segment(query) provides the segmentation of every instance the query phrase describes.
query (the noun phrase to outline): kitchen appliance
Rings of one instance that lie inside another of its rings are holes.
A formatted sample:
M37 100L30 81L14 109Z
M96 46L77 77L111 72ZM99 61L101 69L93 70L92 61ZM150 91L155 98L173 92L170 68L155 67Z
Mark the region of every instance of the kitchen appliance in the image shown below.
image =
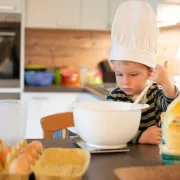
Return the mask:
M146 104L138 104L134 107L132 107L132 103L119 102L103 101L97 101L95 102L81 102L72 104L73 110L73 114L75 126L78 135L85 141L88 146L96 148L109 149L116 149L126 147L127 143L133 139L138 130L140 122L141 116L141 110L150 106Z
M20 54L21 40L20 36L21 32L21 16L20 14L6 13L1 13L0 16L0 86L3 87L20 87Z
M108 60L103 60L105 61L101 61L98 65L101 70L101 71L103 75L103 82L108 83L109 82L110 83L114 82L115 84L116 81L115 74L113 70L111 68L109 64Z

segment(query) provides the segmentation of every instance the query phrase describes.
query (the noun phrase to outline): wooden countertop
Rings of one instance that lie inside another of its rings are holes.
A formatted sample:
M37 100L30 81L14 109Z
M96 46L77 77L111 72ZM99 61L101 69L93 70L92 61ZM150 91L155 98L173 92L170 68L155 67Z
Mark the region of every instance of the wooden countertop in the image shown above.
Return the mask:
M162 163L161 156L159 152L159 147L154 145L133 145L129 147L131 148L130 152L118 153L113 153L95 154L91 154L91 162L89 167L88 170L83 178L83 180L109 180L114 179L114 175L113 173L114 169L122 167L141 166L157 165L161 165ZM63 140L58 139L54 140L42 139L40 141L42 142L45 148L53 147L70 148L77 148L78 146L72 142L73 141L69 139ZM32 140L27 140L30 141Z
M26 86L25 85L24 92L84 92L84 88L82 88L78 86L64 86L56 85L53 85L49 86Z

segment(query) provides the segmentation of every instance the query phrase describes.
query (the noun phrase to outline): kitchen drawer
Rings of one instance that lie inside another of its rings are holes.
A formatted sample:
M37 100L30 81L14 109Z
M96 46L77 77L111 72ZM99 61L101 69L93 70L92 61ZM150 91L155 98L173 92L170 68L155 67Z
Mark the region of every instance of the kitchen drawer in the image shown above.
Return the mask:
M19 100L20 98L20 93L0 93L0 100L7 99L15 99Z
M22 12L23 4L23 0L0 0L0 12L16 13L20 13Z

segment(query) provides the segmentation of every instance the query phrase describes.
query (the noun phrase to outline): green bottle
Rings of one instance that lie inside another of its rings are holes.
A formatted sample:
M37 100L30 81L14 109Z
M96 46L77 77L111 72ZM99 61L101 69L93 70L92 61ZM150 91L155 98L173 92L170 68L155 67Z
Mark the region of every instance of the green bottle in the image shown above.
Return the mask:
M62 77L61 73L59 69L57 69L56 68L55 73L54 81L56 85L60 85L61 83Z

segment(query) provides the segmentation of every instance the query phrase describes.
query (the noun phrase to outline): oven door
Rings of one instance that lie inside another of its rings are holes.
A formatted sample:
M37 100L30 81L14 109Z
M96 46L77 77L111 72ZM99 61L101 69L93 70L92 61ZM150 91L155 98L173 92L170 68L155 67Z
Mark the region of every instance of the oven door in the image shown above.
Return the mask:
M20 22L14 22L12 18L9 18L8 14L6 18L1 18L1 14L0 16L0 87L6 88L7 87L11 87L13 88L20 87L20 40L21 26Z

